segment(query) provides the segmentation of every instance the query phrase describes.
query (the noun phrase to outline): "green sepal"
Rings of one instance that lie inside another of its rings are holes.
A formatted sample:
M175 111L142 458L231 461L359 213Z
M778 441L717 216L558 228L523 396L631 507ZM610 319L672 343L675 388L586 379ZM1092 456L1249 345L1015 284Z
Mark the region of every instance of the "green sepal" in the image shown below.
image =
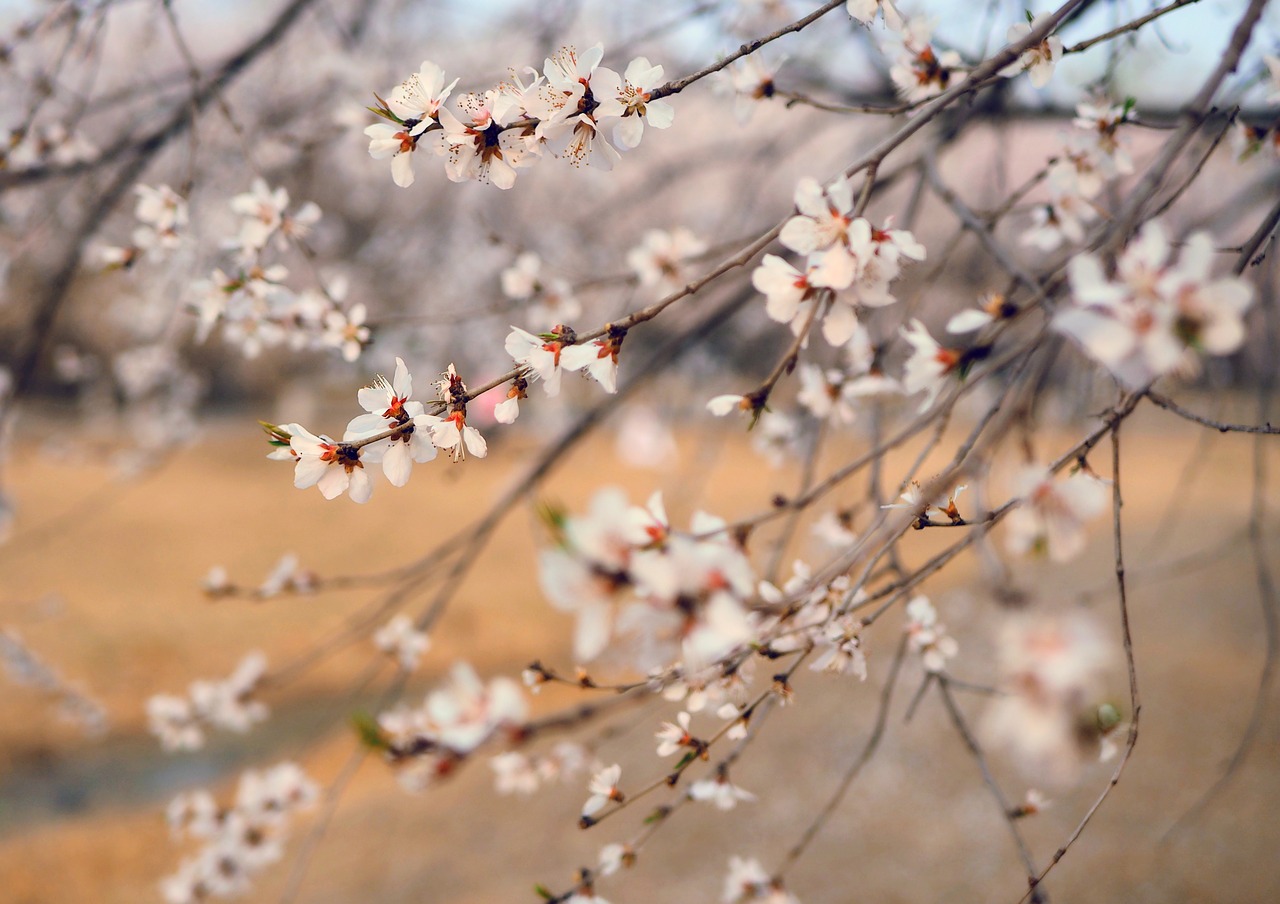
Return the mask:
M368 749L382 751L389 750L390 746L375 718L366 711L357 711L351 715L351 721L356 731L361 744Z

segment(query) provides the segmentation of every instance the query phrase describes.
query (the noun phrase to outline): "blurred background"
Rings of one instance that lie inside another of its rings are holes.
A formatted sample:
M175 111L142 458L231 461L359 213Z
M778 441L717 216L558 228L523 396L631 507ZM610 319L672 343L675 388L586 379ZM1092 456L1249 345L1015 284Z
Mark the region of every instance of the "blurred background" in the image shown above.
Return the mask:
M360 577L413 561L474 521L602 394L576 378L556 400L535 391L516 425L498 428L482 399L471 413L491 444L488 459L422 466L403 490L380 485L365 507L292 489L288 465L267 461L258 419L336 433L356 411L355 391L405 358L421 396L451 361L474 387L510 368L501 344L511 325L545 329L567 289L580 329L598 326L661 297L626 261L650 229L688 228L706 247L679 269L687 280L728 257L788 213L798 178L829 178L901 125L901 117L834 114L815 105L895 104L882 26L858 27L842 10L760 51L779 93L751 101L725 72L678 95L674 126L653 131L609 173L550 161L520 172L513 190L448 182L438 159L417 160L415 184L402 190L367 152L367 108L429 58L470 91L519 75L562 45L605 43L604 64L619 71L640 54L679 78L818 6L799 2L227 2L0 3L0 89L8 138L0 181L0 396L17 393L5 416L0 565L0 901L151 901L186 851L169 837L163 807L177 792L204 785L227 797L240 770L294 758L325 786L343 774L357 745L352 717L379 709L387 675L368 681L368 639L340 647L267 693L272 719L245 736L216 734L202 752L166 754L146 729L145 699L228 673L250 649L287 668L356 620L384 588ZM1131 616L1143 707L1140 739L1120 784L1046 884L1051 901L1280 900L1280 773L1274 688L1254 706L1268 646L1256 562L1245 533L1260 506L1265 557L1275 567L1277 493L1263 478L1280 463L1280 444L1203 429L1145 407L1126 426L1123 457ZM824 437L814 468L821 475L867 451L882 424L911 417L917 402L893 399L847 428L820 429L785 381L772 402L773 430L703 418L707 398L756 386L791 342L787 329L767 319L747 268L732 271L626 338L619 383L640 382L502 523L465 579L406 695L416 700L462 658L484 675L515 675L534 658L572 670L572 619L552 609L537 586L536 552L550 541L535 509L543 501L581 512L599 486L622 485L635 503L662 489L676 524L701 508L731 520L758 512L805 481L800 451ZM1004 280L945 204L908 175L927 147L968 206L992 211L1061 152L1076 105L1102 88L1146 122L1122 133L1139 175L1220 53L1244 3L1202 0L1137 34L1064 59L1047 90L1014 80L931 126L886 165L867 216L912 230L931 255L896 284L901 305L870 311L866 323L884 369L899 373L907 351L895 335L906 314L934 329ZM641 812L580 832L586 775L527 797L500 797L482 760L421 795L405 793L390 767L368 756L335 809L300 819L284 862L267 871L245 900L278 901L293 895L298 849L310 849L297 901L535 901L534 883L561 890L605 843L630 837ZM802 902L1016 900L1026 878L977 766L935 694L908 708L924 674L910 662L891 700L884 743L787 883ZM729 813L685 807L626 876L599 891L615 904L665 898L715 901L731 854L777 863L823 804L870 734L898 636L869 636L869 681L800 672L793 706L777 714L732 775L760 798ZM1027 606L1089 614L1110 644L1109 694L1127 701L1107 518L1093 523L1085 556L1069 565L1015 562L997 581L988 560L1004 548L1002 534L922 585L961 645L954 675L986 686L1013 587ZM297 343L199 327L203 305L239 275L233 200L257 179L287 190L293 212L313 201L323 214L301 240L266 249L261 264L287 268L270 291L368 332L352 361L324 321ZM1280 166L1267 150L1244 159L1224 127L1198 137L1199 174L1165 217L1174 233L1207 228L1222 247L1239 246L1279 194ZM1226 421L1259 422L1258 389L1275 373L1277 344L1258 317L1245 348L1176 385L1186 406ZM1084 764L1073 780L1050 786L995 750L991 767L1011 799L1037 787L1052 803L1021 823L1037 863L1047 863L1107 782L1115 763ZM1029 444L1048 460L1078 441L1114 390L1067 348L1047 375ZM974 61L1000 45L1025 3L901 3L937 17L937 42ZM190 208L181 243L118 268L111 254L135 241L137 184L172 186ZM653 733L673 711L659 701L609 718L597 754L632 775L651 774ZM200 583L215 565L252 588L287 555L320 578L349 577L340 588L260 599L209 597ZM943 467L992 395L978 390L961 406L931 453L925 436L888 456L881 480L887 491L921 454L925 476ZM1248 124L1270 119L1261 55L1276 51L1280 9L1273 3L1228 92ZM1037 184L994 230L1028 267L1047 258L1019 241L1049 189ZM1095 3L1062 32L1070 45L1144 13L1145 3ZM539 255L544 291L514 298L502 278L527 253ZM807 517L790 540L782 563L824 556ZM908 565L923 563L951 538L912 533L900 547ZM581 700L551 687L532 701L541 714ZM996 467L978 498L996 504L1012 491ZM990 695L960 696L970 722L982 723ZM1275 261L1259 269L1259 298L1274 304ZM838 353L816 341L804 360L834 365ZM679 339L679 355L653 372L644 364ZM1207 800L1248 731L1248 753ZM408 600L412 611L427 603L436 587L427 581ZM832 502L852 506L864 489L847 487Z

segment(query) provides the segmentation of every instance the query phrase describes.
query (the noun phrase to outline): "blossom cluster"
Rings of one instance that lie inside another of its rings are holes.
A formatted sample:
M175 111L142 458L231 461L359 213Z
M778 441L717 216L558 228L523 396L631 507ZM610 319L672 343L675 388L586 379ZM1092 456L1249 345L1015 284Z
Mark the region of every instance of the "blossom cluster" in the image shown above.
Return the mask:
M505 341L505 350L521 368L523 375L513 382L506 399L495 408L495 418L502 423L512 423L518 416L518 402L527 396L526 389L530 381L540 381L548 397L559 395L562 373L580 371L593 377L608 394L617 393L618 355L625 332L619 329L609 329L603 337L592 342L579 343L575 331L559 323L548 332L536 335L514 326Z
M511 266L501 272L501 287L504 297L527 305L524 312L529 321L541 328L549 328L556 324L572 321L581 315L582 307L568 282L561 277L544 274L543 260L535 252L522 252Z
M1008 620L1000 633L998 651L1004 693L995 698L982 719L983 734L992 745L1008 750L1029 775L1057 785L1072 780L1089 757L1098 758L1107 731L1115 726L1098 722L1099 707L1104 704L1104 680L1113 652L1097 625L1082 613L1022 616Z
M527 703L518 681L499 676L484 683L469 664L457 663L451 671L447 683L429 692L419 707L400 706L379 714L377 722L387 754L400 768L400 779L407 788L418 789L451 772L456 765L503 729L516 730L527 718Z
M548 155L566 159L575 166L589 165L609 171L620 158L620 153L638 146L647 127L667 129L674 121L674 108L655 94L662 83L664 70L644 57L633 58L622 75L601 65L604 47L600 43L580 54L572 47L563 47L545 61L541 74L530 67L492 88L459 96L455 112L445 105L459 79L446 83L443 69L429 61L369 110L386 120L366 127L371 157L390 160L393 180L403 188L414 182L413 156L420 152L444 157L446 174L452 182L477 181L505 189L513 187L518 171Z
M477 458L487 455L487 444L479 432L466 422L467 388L452 364L435 385L443 417L427 413L422 402L412 399L413 389L412 377L402 359L398 358L392 381L381 376L357 393L357 400L366 413L351 419L340 441L314 434L300 424L264 425L274 449L268 458L294 462L296 488L304 489L316 485L327 500L347 493L354 502L367 502L372 494L372 479L364 464L381 464L384 475L393 486L405 486L415 464L432 461L440 449L449 453L455 462L463 459L468 451Z
M1273 115L1270 122L1249 122L1242 118L1237 119L1232 128L1229 144L1233 158L1239 162L1256 155L1264 154L1270 160L1280 159L1280 122ZM1266 94L1263 101L1272 106L1280 104L1280 55L1264 54Z
M742 547L730 535L723 520L702 512L694 513L688 534L672 532L660 494L654 494L644 506L632 506L619 488L600 489L586 514L554 517L558 545L541 553L539 566L542 591L556 608L576 616L574 655L580 664L594 661L609 653L646 671L681 665L686 675L696 674L733 650L752 641L756 635L748 605L755 588L755 575Z
M164 694L150 697L146 706L150 731L157 736L166 751L195 750L203 746L207 729L213 727L243 733L255 724L266 719L268 714L267 706L255 697L266 671L266 657L258 651L245 656L230 676L220 681L201 680L192 683L186 697Z
M1032 209L1032 227L1025 232L1021 240L1023 244L1048 252L1067 244L1075 245L1084 242L1086 225L1099 217L1097 200L1109 181L1134 173L1134 164L1122 139L1120 128L1132 114L1132 104L1113 105L1103 100L1078 104L1072 130L1067 136L1064 150L1050 162L1047 171L1049 200Z
M1100 515L1105 508L1109 493L1100 479L1082 470L1063 480L1056 480L1040 466L1028 465L1016 476L1015 491L1023 503L1006 518L1006 547L1015 556L1036 552L1045 553L1052 562L1064 562L1076 557L1084 548L1086 541L1084 522Z
M1076 341L1089 356L1104 366L1124 385L1135 390L1171 372L1193 373L1198 367L1197 352L1223 356L1239 349L1245 337L1244 316L1252 301L1252 286L1238 277L1210 278L1215 245L1207 232L1196 232L1187 238L1175 263L1172 244L1159 221L1148 221L1116 260L1114 277L1108 275L1097 255L1083 254L1072 259L1068 272L1072 289L1071 303L1054 317L1054 327Z
M832 346L841 346L853 339L858 329L858 307L882 307L896 302L889 286L900 274L904 260L924 261L927 251L908 231L874 227L866 218L854 216L853 183L844 175L825 188L811 177L799 181L794 196L797 213L784 224L779 237L784 246L807 257L804 271L796 268L777 255L767 254L752 275L753 285L766 296L766 311L773 320L789 324L797 335L821 315L823 335Z
M134 187L137 198L134 215L138 222L131 235L131 245L104 248L101 253L102 262L109 268L129 268L145 255L159 261L182 244L189 221L189 208L186 200L169 186L164 184L154 187L141 184Z
M543 785L557 780L568 781L584 770L595 767L595 760L583 745L562 740L548 751L540 754L528 754L518 751L506 751L490 758L490 766L494 774L496 793L531 795Z
M310 201L291 211L289 193L282 187L271 188L263 179L254 179L250 191L232 197L230 207L239 219L238 230L220 244L232 256L227 266L213 269L209 278L194 284L191 307L197 319L196 339L202 343L220 323L222 341L239 348L246 358L255 358L274 348L339 350L345 360L355 361L370 338L370 329L364 325L367 314L363 304L344 305L348 285L343 277L333 277L327 285L295 291L288 283L289 269L271 257L303 243L322 216L319 207Z
M282 858L290 824L297 812L310 808L319 798L319 789L295 763L284 762L265 770L242 773L232 806L220 806L209 792L202 790L182 794L172 800L166 811L173 836L201 842L199 852L183 860L177 872L161 881L161 891L166 904L196 904L214 897L239 897L248 891L253 877Z

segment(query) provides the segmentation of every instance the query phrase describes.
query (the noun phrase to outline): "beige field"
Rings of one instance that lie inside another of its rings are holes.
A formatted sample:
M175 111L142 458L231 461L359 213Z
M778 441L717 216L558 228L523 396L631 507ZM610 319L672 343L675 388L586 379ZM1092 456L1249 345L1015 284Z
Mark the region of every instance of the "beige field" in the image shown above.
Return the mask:
M164 827L163 806L180 789L205 784L227 792L238 769L293 757L328 783L356 749L348 717L375 700L376 690L351 691L372 649L362 640L270 696L273 719L248 737L219 736L199 754L164 755L142 724L145 697L229 672L245 650L263 649L276 666L304 653L376 597L376 588L254 601L204 599L197 582L215 562L252 585L288 550L322 575L372 573L409 561L482 512L528 458L528 445L495 442L488 460L423 468L401 492L380 484L367 507L291 489L287 468L265 461L251 416L214 423L199 443L144 480L114 488L106 465L61 456L54 425L30 425L49 442L21 446L7 472L22 512L18 535L0 551L0 625L16 628L32 649L107 706L113 724L108 738L90 741L54 719L51 703L30 688L0 682L0 900L9 904L159 901L156 883L183 855ZM1280 901L1280 724L1273 690L1248 760L1205 811L1162 845L1163 834L1218 776L1247 723L1263 660L1262 622L1251 558L1240 533L1248 510L1251 439L1213 436L1202 448L1193 429L1150 412L1125 435L1126 538L1133 581L1132 613L1143 705L1140 740L1121 784L1045 885L1053 902ZM406 795L385 764L366 760L313 851L300 902L533 902L535 881L562 890L603 844L632 836L644 811L627 812L586 833L574 826L586 782L524 798L498 798L482 761L422 796ZM864 901L1016 901L1026 886L1005 826L936 696L930 693L909 723L902 714L921 677L915 664L904 675L883 747L789 881L804 904ZM869 636L872 677L866 684L803 672L796 705L777 714L733 776L761 798L728 814L688 807L655 837L630 875L599 889L612 902L716 901L730 854L753 854L771 866L795 840L867 735L898 628L893 617ZM567 665L570 621L543 602L533 574L540 529L527 504L513 512L461 587L410 696L416 696L457 658L469 658L483 674L515 673L532 658ZM736 437L682 436L683 469L628 471L602 438L579 450L553 478L546 496L580 509L596 485L623 482L637 501L657 486L666 489L677 523L699 504L727 517L757 511L780 484L761 460ZM968 556L925 588L962 642L956 675L986 682L994 609ZM1037 564L1018 572L1020 583L1049 601L1091 590L1100 620L1115 628L1108 527L1099 521L1086 558L1066 568ZM1052 790L1052 807L1023 823L1037 861L1046 863L1108 779L1110 766L1096 766L1073 788ZM651 735L668 712L650 709L621 717L628 729L600 750L638 782L656 774ZM271 870L247 900L278 901L293 861ZM997 755L992 761L1009 796L1021 799L1027 781ZM946 539L937 531L907 537L908 550L922 555ZM535 701L543 712L576 698L544 694ZM1166 566L1205 548L1213 552L1190 568ZM965 712L976 722L985 699L966 695ZM320 816L310 816L290 843L294 852ZM409 604L416 609L429 601L437 576ZM1191 456L1196 462L1191 484L1178 483Z

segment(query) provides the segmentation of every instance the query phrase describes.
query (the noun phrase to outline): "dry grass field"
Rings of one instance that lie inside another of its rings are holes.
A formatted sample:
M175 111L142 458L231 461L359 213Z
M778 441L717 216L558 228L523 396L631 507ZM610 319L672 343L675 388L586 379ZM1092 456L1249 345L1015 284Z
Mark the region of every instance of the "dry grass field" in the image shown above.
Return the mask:
M199 754L165 755L145 732L142 704L151 692L180 692L195 678L224 676L250 648L284 664L339 628L376 593L367 589L259 601L204 599L197 582L217 562L251 585L287 550L323 574L371 573L412 559L477 514L514 478L522 441L496 442L488 460L421 468L402 492L380 484L367 507L291 489L287 468L266 461L251 416L212 423L202 441L141 482L113 488L104 464L59 455L53 425L31 425L49 443L20 447L9 470L23 519L13 543L0 549L0 624L18 629L29 646L108 707L113 729L93 742L54 720L49 700L0 678L0 900L8 904L130 904L159 900L156 883L182 856L163 823L163 804L182 788L206 784L226 792L239 768L295 757L321 782L335 777L356 748L347 717L375 697L351 688L371 651L365 640L269 696L274 718L247 737L219 736ZM1122 782L1046 885L1053 902L1280 901L1280 711L1273 692L1253 750L1224 791L1182 831L1161 843L1166 831L1218 776L1247 722L1263 659L1262 624L1251 560L1241 532L1247 513L1251 439L1213 436L1205 446L1189 426L1146 412L1125 433L1126 538L1133 584L1132 611L1143 708L1139 743ZM475 904L534 900L535 881L558 889L606 843L631 836L639 811L582 833L574 826L584 787L548 788L529 798L498 798L483 762L421 796L405 794L383 763L365 761L313 856L299 901ZM909 723L902 716L921 675L914 664L903 678L884 745L793 876L792 888L805 903L974 901L1015 903L1025 884L1005 827L935 694L927 697ZM896 635L888 623L870 636L872 679L865 684L804 672L795 706L778 713L733 777L761 799L727 814L687 807L654 841L626 881L600 887L613 902L715 901L730 853L777 862L864 742ZM470 659L482 674L515 673L532 658L568 665L569 620L543 602L533 574L540 529L527 505L510 515L459 593L413 686L415 696L458 658ZM728 517L759 509L779 484L738 436L682 436L683 468L634 472L619 464L611 442L595 439L555 474L545 495L580 509L598 484L624 483L637 501L657 486L666 489L677 522L699 504ZM969 557L925 587L962 643L956 675L986 681L995 604L986 597ZM1108 527L1099 521L1086 557L1070 566L1028 565L1018 578L1045 599L1070 599L1090 589L1101 620L1115 627ZM1046 862L1106 781L1110 766L1097 766L1076 787L1051 790L1052 807L1024 823L1037 861ZM622 716L628 726L603 752L630 776L650 775L658 710ZM248 901L277 901L290 866L271 869ZM1010 796L1021 797L1027 783L998 756L994 765ZM910 537L922 554L944 540L935 531ZM1167 567L1199 549L1210 552L1191 567ZM535 701L543 711L572 698L544 694ZM975 695L961 702L976 721L985 701ZM290 844L296 851L315 815L305 819ZM1123 699L1122 669L1116 663L1116 699Z

